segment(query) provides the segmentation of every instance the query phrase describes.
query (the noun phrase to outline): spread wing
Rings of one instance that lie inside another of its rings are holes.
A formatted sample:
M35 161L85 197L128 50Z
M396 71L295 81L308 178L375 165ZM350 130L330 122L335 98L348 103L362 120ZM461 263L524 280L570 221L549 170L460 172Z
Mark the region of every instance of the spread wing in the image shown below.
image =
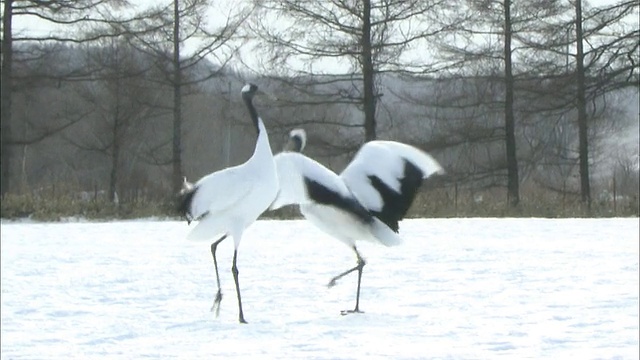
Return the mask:
M371 141L362 146L351 162L340 175L346 184L363 206L394 230L398 231L398 221L403 218L411 205L422 180L438 173L444 173L443 169L435 159L425 152L412 146L397 142L389 141Z

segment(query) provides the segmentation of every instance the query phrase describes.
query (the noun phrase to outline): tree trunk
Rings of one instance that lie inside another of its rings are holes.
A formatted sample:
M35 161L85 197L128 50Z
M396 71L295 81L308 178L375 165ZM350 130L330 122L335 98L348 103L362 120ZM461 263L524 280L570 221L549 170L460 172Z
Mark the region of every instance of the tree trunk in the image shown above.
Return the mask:
M512 35L511 22L511 0L504 0L504 7L505 14L504 32L505 80L505 125L506 147L507 171L507 179L508 201L510 205L514 207L518 205L519 201L519 180L515 136L514 101L514 80L512 72L512 58L511 39Z
M578 119L579 141L579 161L581 188L581 201L586 204L589 210L591 206L589 171L588 140L588 132L586 108L585 69L584 69L583 33L582 26L582 13L581 0L576 0L576 61L577 105Z
M181 112L181 95L182 77L180 59L180 36L179 32L180 28L179 0L174 0L174 14L173 49L173 70L174 74L173 81L173 100L174 104L173 111L173 152L172 163L173 167L172 176L172 183L173 191L177 193L181 189L182 181L182 169L181 146L181 127L182 123Z
M12 30L13 0L5 0L3 12L3 30L2 53L1 80L1 109L0 113L1 147L1 167L0 190L0 196L4 197L4 195L10 191L12 152L10 143L12 140L12 131L11 127L12 121L12 64L13 60L12 37Z
M374 79L375 75L372 57L371 32L371 0L363 0L363 30L361 42L362 59L363 89L364 96L363 101L365 141L375 140L377 136L376 133L376 123L375 116L376 108L375 85Z
M109 192L108 197L110 202L113 203L116 201L117 197L116 193L119 179L119 160L120 148L119 139L116 139L113 145L112 152L111 163L111 169L109 185ZM116 121L116 125L114 125L114 135L118 133L118 129L117 120Z
M111 159L111 167L108 198L111 203L114 203L117 197L116 193L119 179L119 159L121 142L120 135L120 97L119 93L120 85L120 80L116 78L116 87L118 93L116 95L116 104L113 127L112 131L113 141Z

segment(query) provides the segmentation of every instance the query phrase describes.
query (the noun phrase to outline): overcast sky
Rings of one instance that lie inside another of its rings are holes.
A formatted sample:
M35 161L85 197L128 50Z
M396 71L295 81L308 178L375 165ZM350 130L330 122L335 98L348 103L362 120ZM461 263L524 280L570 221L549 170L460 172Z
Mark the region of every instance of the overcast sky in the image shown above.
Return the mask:
M55 31L61 31L52 24L34 16L16 16L13 21L14 31L14 37L26 33L33 36L45 36ZM208 12L210 24L224 23L227 15L241 8L238 4L248 4L252 2L251 0L214 0L214 4ZM344 72L349 65L345 60L328 60L327 62L314 64L314 71L322 70L329 72ZM127 11L135 12L138 9L154 4L160 3L160 0L140 0L131 2L137 5ZM619 0L592 0L588 2L594 5L604 5L617 3ZM265 58L266 54L258 54L260 53L249 56L243 56L245 61L251 62L253 58L257 62L260 58ZM183 50L183 54L187 54L194 49L187 43ZM245 47L244 55L254 48ZM638 23L637 15L632 17L631 21ZM162 3L171 4L171 0L163 0ZM426 55L421 51L420 56L422 58ZM257 65L249 63L253 66Z

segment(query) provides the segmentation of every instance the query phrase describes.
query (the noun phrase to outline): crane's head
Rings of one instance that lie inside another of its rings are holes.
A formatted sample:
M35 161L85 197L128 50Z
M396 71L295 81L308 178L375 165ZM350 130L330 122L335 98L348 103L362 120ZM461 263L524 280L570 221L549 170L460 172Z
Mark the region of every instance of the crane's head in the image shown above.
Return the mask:
M275 96L258 88L258 86L252 83L246 83L248 84L244 85L241 91L243 98L252 99L253 99L254 95L258 94L265 95L271 100L274 101L279 101L278 97Z
M288 141L284 149L285 151L302 152L306 145L306 133L304 129L298 128L299 129L294 129L290 131Z
M258 86L254 84L250 83L248 83L242 88L241 92L243 96L247 96L252 97L256 94L258 90Z

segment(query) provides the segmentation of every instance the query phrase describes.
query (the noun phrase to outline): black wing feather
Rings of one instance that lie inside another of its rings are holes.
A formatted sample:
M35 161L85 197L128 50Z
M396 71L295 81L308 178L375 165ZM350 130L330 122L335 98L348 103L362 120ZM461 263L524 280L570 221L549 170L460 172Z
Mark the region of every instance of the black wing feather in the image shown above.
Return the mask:
M185 217L189 224L193 219L191 212L191 204L194 196L198 188L194 186L190 187L186 187L181 190L178 196L177 206L177 210L179 214Z
M373 220L372 214L365 208L353 197L345 197L338 193L328 188L322 184L304 176L304 181L308 196L317 203L321 204L334 206L340 209L355 215L365 223L371 223Z
M421 186L424 174L421 170L412 163L404 159L404 170L403 175L400 181L401 186L400 193L396 192L376 176L372 175L368 176L372 186L376 189L382 198L383 202L383 208L379 211L372 211L370 212L397 233L399 229L398 222L405 216L412 204L418 189Z

